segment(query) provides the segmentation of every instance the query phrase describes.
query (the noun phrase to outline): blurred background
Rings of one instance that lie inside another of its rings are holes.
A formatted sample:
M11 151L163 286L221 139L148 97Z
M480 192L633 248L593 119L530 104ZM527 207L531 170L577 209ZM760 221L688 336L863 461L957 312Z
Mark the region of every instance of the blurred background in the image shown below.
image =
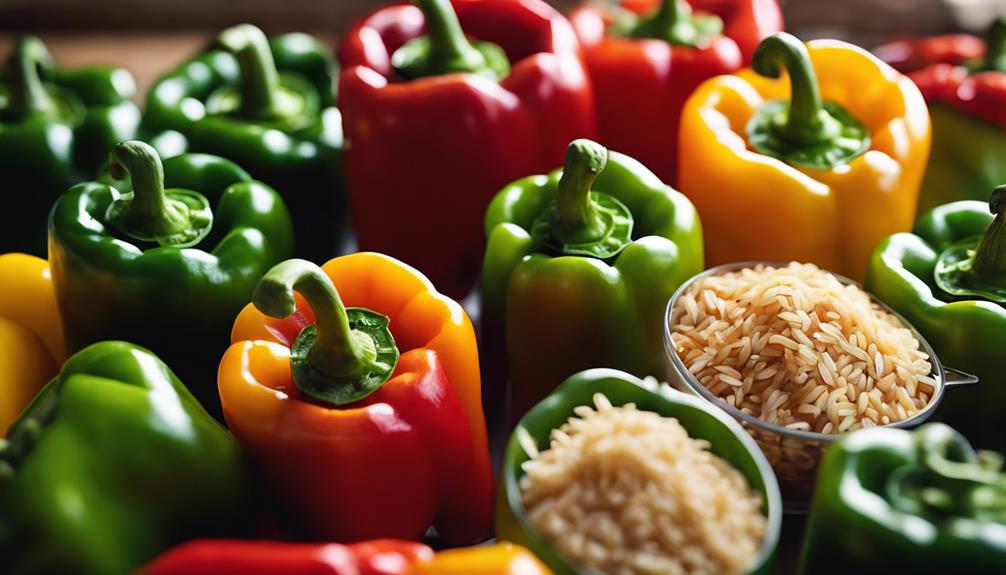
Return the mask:
M62 67L101 62L126 66L134 73L141 95L155 78L204 45L220 28L240 22L253 22L270 33L298 30L314 33L334 45L339 35L352 21L378 6L390 2L382 0L89 0L0 0L0 57L5 57L13 37L24 31L41 35ZM781 0L788 29L804 38L835 37L845 39L870 47L896 36L982 30L999 11L1006 9L1006 0ZM575 4L575 0L548 0L565 11Z

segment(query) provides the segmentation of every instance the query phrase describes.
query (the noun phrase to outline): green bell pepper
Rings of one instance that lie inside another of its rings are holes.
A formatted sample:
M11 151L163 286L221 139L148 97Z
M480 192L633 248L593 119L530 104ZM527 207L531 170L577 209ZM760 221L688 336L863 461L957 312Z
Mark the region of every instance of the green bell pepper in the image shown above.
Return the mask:
M0 252L22 251L45 257L45 222L53 201L72 184L96 175L109 151L117 142L135 137L140 121L140 110L129 100L135 89L132 76L122 68L94 67L72 70L56 69L46 46L35 36L25 36L18 41L0 80L0 177L8 190L6 207L8 215L0 233Z
M1002 221L1006 189L1000 188L993 193L993 219L987 203L974 201L955 202L938 207L921 216L912 232L892 235L881 242L872 255L865 282L866 288L913 324L928 341L943 363L977 375L981 382L975 386L958 388L946 395L939 414L940 418L963 432L976 446L1006 451L1006 362L1002 353L1006 346L1006 311L1001 302L994 301L995 292L973 288L1006 289L1006 277L999 268L1006 265L1006 231L1000 223L992 227L994 221ZM977 250L992 264L974 268L975 258L968 258L984 233L985 248Z
M125 342L102 342L82 350L67 361L58 377L48 384L12 425L6 440L0 440L0 552L4 573L11 575L34 573L126 574L182 540L219 533L239 523L248 490L241 453L235 439L205 412L168 367L149 351Z
M208 153L225 157L248 169L252 176L278 190L291 211L296 233L296 255L320 263L330 259L347 236L348 218L341 166L343 138L340 111L334 107L334 59L322 42L305 34L288 34L268 40L261 30L248 24L227 29L218 38L217 47L198 55L161 78L148 94L143 128L150 134L172 129L188 137L188 151Z
M654 380L642 381L626 373L609 369L591 369L574 375L561 383L553 393L534 407L522 418L507 444L503 462L497 500L496 526L498 538L526 546L558 575L574 575L583 572L565 558L533 528L523 506L519 483L523 473L522 464L530 459L518 437L526 433L541 450L548 449L550 432L569 420L578 406L591 405L594 394L602 392L615 407L633 402L639 409L655 412L663 416L676 418L692 437L709 441L711 452L727 461L743 474L754 491L761 493L768 523L763 544L746 575L767 574L771 572L782 523L782 502L777 480L768 462L754 441L738 422L710 404L696 397L679 392Z
M809 575L911 573L915 575L940 575L951 573L986 575L1006 573L1006 474L1001 473L1001 455L976 453L964 437L945 424L928 423L913 431L890 428L865 429L844 436L829 448L821 463L801 556L801 573Z
M260 277L275 264L292 256L292 225L283 201L274 190L256 181L234 163L215 156L187 153L161 162L153 149L140 142L125 142L115 147L108 166L113 176L130 176L132 192L124 185L115 187L96 182L81 183L69 190L55 203L50 220L50 263L68 348L73 351L100 340L122 339L148 347L169 362L212 414L219 414L219 400L216 389L216 368L221 352L227 348L232 320L249 300Z
M551 174L527 177L508 185L492 199L484 219L488 242L483 263L482 290L483 335L487 354L484 373L490 405L502 403L499 397L509 372L514 419L548 394L563 379L586 368L606 366L624 370L639 376L663 376L666 368L663 346L664 308L678 286L703 268L702 232L697 212L688 199L662 182L637 161L584 139L570 143L564 168Z

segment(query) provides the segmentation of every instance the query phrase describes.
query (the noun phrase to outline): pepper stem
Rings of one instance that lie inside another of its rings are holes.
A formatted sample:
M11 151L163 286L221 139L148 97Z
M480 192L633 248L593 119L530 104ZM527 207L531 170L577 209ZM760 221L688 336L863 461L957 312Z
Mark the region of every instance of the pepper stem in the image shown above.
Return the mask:
M163 166L157 152L148 144L138 141L126 141L118 144L110 154L108 165L109 175L118 180L126 179L127 174L132 184L132 193L122 195L110 204L106 213L106 220L125 234L135 239L148 242L155 242L162 246L186 247L196 244L207 235L212 225L212 214L207 199L199 193L188 190L173 190L169 193L165 190Z
M240 78L238 87L240 98L239 113L246 118L270 120L278 115L280 84L279 74L266 35L256 26L249 24L242 24L224 30L219 36L218 43L226 50L234 55L238 62Z
M976 247L971 273L982 282L993 285L1006 285L1006 185L995 188L989 202L990 211L995 217L980 239Z
M587 139L579 139L572 142L568 146L562 175L558 183L557 217L552 232L556 239L568 244L580 244L598 240L606 233L606 226L591 197L591 187L596 178L605 168L608 152L604 146Z
M265 314L277 318L287 317L296 311L294 292L300 293L305 299L315 315L317 339L308 354L308 361L313 368L324 375L336 378L350 378L363 375L377 356L374 340L364 332L351 329L346 308L332 281L319 266L305 260L291 259L278 264L263 276L255 290L253 298L254 305Z
M815 71L812 65L809 53L804 43L789 33L778 33L764 39L757 48L752 60L752 68L759 74L767 77L778 78L782 70L786 70L789 77L791 89L791 100L785 117L777 119L775 129L787 140L800 144L809 145L829 140L837 135L841 129L837 122L824 108Z
M51 62L51 55L42 41L37 36L24 36L18 42L8 62L9 97L9 106L15 116L21 118L33 115L50 113L54 108L54 104L39 75L39 66Z
M719 17L709 14L693 14L691 6L684 0L662 0L659 7L650 16L639 19L629 18L627 35L634 38L651 38L665 41L674 45L697 47L705 45L713 38L723 31L723 22ZM624 25L616 26L616 33L619 33L619 27L624 29Z
M1006 14L1001 14L991 24L986 34L986 50L981 65L980 71L1002 71L1006 72Z

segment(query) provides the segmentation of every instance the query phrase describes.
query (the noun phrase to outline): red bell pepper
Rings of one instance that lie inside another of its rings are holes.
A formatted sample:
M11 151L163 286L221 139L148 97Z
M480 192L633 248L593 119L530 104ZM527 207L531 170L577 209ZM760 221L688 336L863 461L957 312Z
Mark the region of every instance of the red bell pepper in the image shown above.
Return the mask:
M347 545L332 543L295 543L289 542L203 539L185 543L163 554L140 571L141 575L397 575L408 575L417 561L431 561L434 555L432 549L420 543L394 540L379 540Z
M776 0L623 0L621 8L605 9L594 4L585 5L572 12L570 19L582 45L595 96L600 140L604 145L637 158L667 183L676 184L679 116L685 101L700 83L714 76L733 72L746 65L758 44L764 37L782 29L782 15Z
M379 9L355 24L348 32L338 54L342 68L339 95L347 143L344 159L354 225L360 248L389 254L422 270L447 296L465 296L478 277L484 245L482 226L484 210L495 193L510 181L561 164L569 140L595 135L593 97L575 35L564 17L541 0L453 0L453 11L449 0L418 0L418 6L396 5ZM468 37L488 42L469 42Z

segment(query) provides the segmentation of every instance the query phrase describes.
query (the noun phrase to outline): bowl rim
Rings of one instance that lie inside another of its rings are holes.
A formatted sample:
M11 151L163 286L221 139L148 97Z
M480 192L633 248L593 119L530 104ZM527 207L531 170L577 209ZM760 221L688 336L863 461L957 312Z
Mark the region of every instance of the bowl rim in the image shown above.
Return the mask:
M663 327L665 355L677 376L687 385L690 391L748 425L778 435L825 444L831 443L848 434L849 431L833 434L791 429L777 424L766 422L757 417L745 413L710 392L687 368L677 352L672 337L671 320L675 304L685 292L701 279L761 265L776 268L784 268L795 262L785 263L767 260L749 260L718 265L707 269L682 283L667 302L663 318ZM936 390L927 405L915 415L900 421L875 426L885 428L913 428L927 421L935 412L943 400L947 387L947 370L923 335L905 318L869 291L859 282L823 268L818 268L836 277L843 285L855 285L870 297L872 302L897 318L912 334L919 341L922 351L928 355L932 368L930 374L936 381Z

